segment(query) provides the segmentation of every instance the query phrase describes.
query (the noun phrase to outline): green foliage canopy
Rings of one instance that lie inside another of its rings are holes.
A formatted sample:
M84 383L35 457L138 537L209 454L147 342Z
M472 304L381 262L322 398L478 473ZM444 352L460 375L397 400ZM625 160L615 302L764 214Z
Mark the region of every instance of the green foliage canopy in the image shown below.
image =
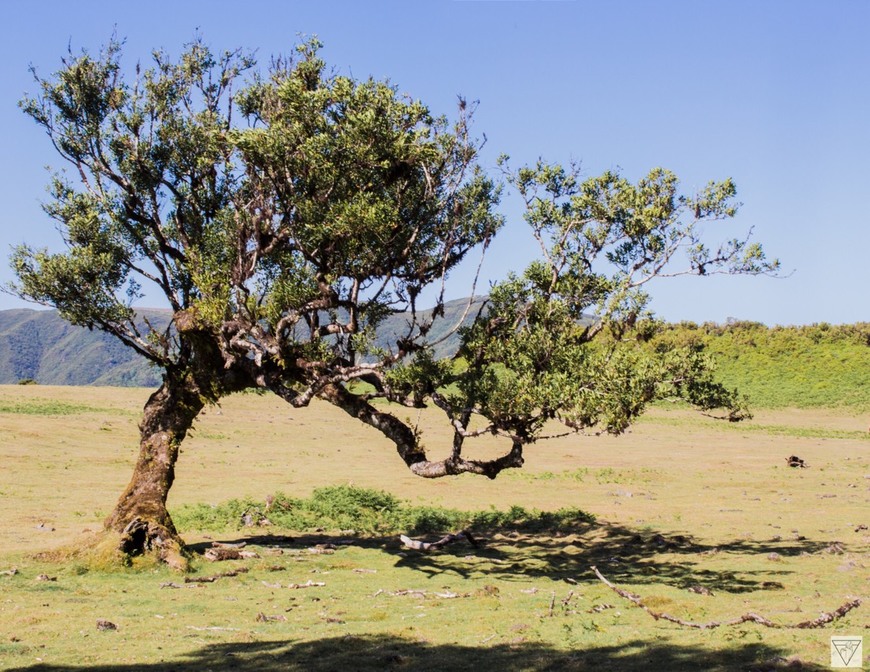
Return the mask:
M663 327L648 310L649 296L643 289L651 279L670 275L722 273L753 274L776 272L778 261L768 261L761 247L735 238L712 251L701 241L700 224L731 219L737 212L734 182L711 183L693 198L679 193L677 180L671 172L656 168L634 185L613 171L581 181L578 169L545 164L509 171L506 157L502 161L507 179L526 201L526 220L541 248L541 258L492 288L485 313L464 331L460 353L467 366L447 371L440 380L429 367L417 367L416 396L424 380L437 380L450 391L442 394L430 386L429 390L455 426L457 452L466 438L488 433L501 434L513 440L515 466L521 464L521 446L544 437L548 422L558 420L571 431L623 432L652 400L680 397L704 410L725 407L731 421L747 416L744 399L715 380L713 360L697 347L654 347L648 343ZM486 420L470 430L479 415Z

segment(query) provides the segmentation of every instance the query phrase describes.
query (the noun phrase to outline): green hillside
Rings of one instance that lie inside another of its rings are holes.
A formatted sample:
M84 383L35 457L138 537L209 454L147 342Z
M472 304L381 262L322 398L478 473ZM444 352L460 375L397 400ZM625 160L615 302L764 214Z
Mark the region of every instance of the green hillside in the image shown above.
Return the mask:
M748 395L753 406L771 408L851 407L857 409L870 409L870 323L837 326L825 324L794 327L767 327L759 323L737 322L726 325L683 323L671 326L664 338L672 338L678 343L695 343L703 345L716 359L721 380L730 387L736 387Z

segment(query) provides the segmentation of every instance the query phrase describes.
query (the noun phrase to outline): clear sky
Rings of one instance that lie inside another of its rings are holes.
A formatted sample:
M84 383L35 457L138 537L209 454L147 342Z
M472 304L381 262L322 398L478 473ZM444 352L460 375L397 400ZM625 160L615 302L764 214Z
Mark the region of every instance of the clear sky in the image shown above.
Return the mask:
M300 35L316 35L325 43L323 57L342 74L389 79L437 113L453 114L458 94L480 102L474 130L487 137L483 160L493 170L499 153L511 154L514 166L542 158L555 162L580 161L587 176L617 167L634 180L656 165L674 170L688 192L713 179L734 178L743 207L736 221L715 237L735 237L754 226L755 235L792 275L786 278L689 278L655 284L653 308L666 320L723 321L731 317L773 324L845 323L870 320L870 3L866 0L701 0L431 1L151 0L147 2L5 0L0 6L0 203L0 283L11 280L7 251L18 242L57 248L60 238L39 207L48 179L45 165L61 166L45 136L16 106L23 94L36 90L27 68L32 63L43 76L56 70L67 47L97 51L115 31L126 40L126 58L146 62L153 47L175 54L198 32L217 51L238 46L256 49L261 61L292 48ZM533 249L514 198L506 198L503 210L510 222L487 259L484 278L495 279L524 265ZM468 294L467 273L454 276L453 297ZM0 294L0 309L27 306L11 296Z

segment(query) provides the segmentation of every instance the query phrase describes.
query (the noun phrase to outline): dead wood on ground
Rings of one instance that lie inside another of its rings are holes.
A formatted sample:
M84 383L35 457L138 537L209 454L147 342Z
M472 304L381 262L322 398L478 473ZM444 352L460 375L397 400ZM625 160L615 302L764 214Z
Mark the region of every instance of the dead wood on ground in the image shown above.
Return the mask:
M786 629L806 629L819 628L840 618L853 609L858 607L862 602L859 598L851 599L833 612L823 612L818 618L794 624L781 624L775 623L764 617L751 612L727 621L713 621L706 623L697 623L680 619L662 612L657 612L644 605L640 596L619 588L604 577L596 567L592 565L592 570L601 581L619 595L642 609L656 620L665 620L686 627L701 629L711 629L723 626L731 626L747 622L754 622L766 627Z
M447 545L464 539L468 541L472 546L477 547L478 543L468 530L463 530L454 534L447 534L437 541L433 542L425 542L413 539L404 535L400 535L400 539L405 547L415 550L420 550L426 552L439 549Z

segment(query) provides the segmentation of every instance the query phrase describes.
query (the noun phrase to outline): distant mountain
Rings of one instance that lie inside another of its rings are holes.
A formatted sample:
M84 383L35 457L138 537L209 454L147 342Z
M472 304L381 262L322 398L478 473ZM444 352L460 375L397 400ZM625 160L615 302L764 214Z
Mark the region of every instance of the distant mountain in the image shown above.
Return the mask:
M113 337L100 331L71 325L52 310L13 309L0 312L0 384L12 384L29 379L46 385L91 385L156 387L161 381L160 370L150 365L147 361ZM458 336L448 333L462 321L468 305L468 298L445 303L443 319L439 319L428 336L430 342L437 343L434 347L436 357L452 356L458 347ZM376 345L386 348L394 346L396 338L407 330L408 318L398 313L387 319L379 331ZM148 318L154 325L166 324L172 315L169 310L142 310L139 317ZM481 305L483 297L474 298L465 320L472 319Z
M459 338L455 328L469 323L474 319L486 298L482 296L477 296L471 299L465 298L445 302L443 316L437 319L431 330L427 335L427 341L433 345L433 353L436 359L449 357L457 352L459 345ZM409 323L409 316L402 314L396 314L387 318L378 330L376 345L384 349L395 348L396 339L407 333L407 327ZM431 310L419 311L423 319L431 315Z
M0 311L0 383L7 384L31 379L42 384L67 385L156 386L161 382L160 371L112 336L99 331L71 325L52 310L15 309ZM171 315L169 310L145 310L141 314L156 323L166 323Z

